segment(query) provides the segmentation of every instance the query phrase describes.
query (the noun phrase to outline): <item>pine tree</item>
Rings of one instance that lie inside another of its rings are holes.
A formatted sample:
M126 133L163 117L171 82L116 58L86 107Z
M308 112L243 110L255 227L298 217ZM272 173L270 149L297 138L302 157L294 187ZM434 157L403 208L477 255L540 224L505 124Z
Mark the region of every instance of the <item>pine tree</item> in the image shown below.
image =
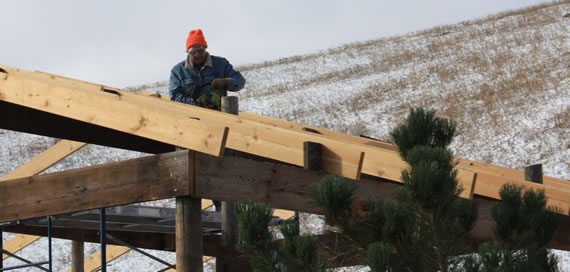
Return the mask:
M479 260L472 256L465 265L467 272L506 271L532 272L537 271L558 271L557 266L558 261L555 255L550 252L547 247L552 240L560 221L557 208L546 206L546 197L543 191L525 190L519 186L508 184L501 188L499 193L502 200L492 209L492 216L496 223L495 233L498 240L481 245L479 249Z
M466 240L476 220L478 208L476 202L458 197L462 190L457 179L457 171L451 150L447 147L451 142L455 133L456 126L453 121L436 117L434 111L427 111L421 108L411 109L406 123L398 127L392 132L392 136L399 149L400 154L403 160L408 163L409 167L402 171L402 179L404 186L389 205L386 205L387 229L391 230L390 236L386 237L394 247L394 264L407 270L417 271L421 267L423 271L446 271L460 259L455 257L466 252ZM407 228L399 228L403 216L413 217L405 219L412 224ZM398 209L407 209L404 213Z
M525 191L519 187L507 185L502 188L500 194L502 200L493 210L497 240L481 245L476 256L466 241L477 217L478 206L475 201L458 197L462 190L457 178L456 163L448 146L453 139L456 126L453 121L436 117L435 112L417 108L411 110L406 122L392 132L392 136L399 149L400 156L410 166L403 170L401 175L404 186L395 193L393 200L361 203L355 202L358 183L339 176L329 176L310 186L311 203L322 210L335 244L329 247L330 262L340 265L344 263L366 263L374 271L459 271L476 272L499 271L556 271L557 260L546 249L557 227L559 219L554 209L546 206L545 192ZM271 250L266 238L261 239L266 245L245 241L244 251L253 266L258 267L255 271L325 271L328 263L317 255L316 238L308 236L299 236L297 223L290 222L280 227L285 239L282 247ZM237 211L241 228L251 228L248 232L261 232L247 235L266 237L267 225L259 225L269 220L245 222L262 216L246 216ZM241 213L253 209L242 207Z
M324 211L326 224L337 226L338 230L335 234L339 242L336 255L346 259L356 259L369 265L373 271L385 271L389 269L396 271L448 271L449 267L460 261L458 256L467 252L466 241L477 217L478 208L476 202L458 197L462 190L459 186L452 153L447 147L452 141L456 127L453 121L436 117L434 111L419 109L412 109L406 123L394 130L392 135L402 157L410 166L401 172L404 185L395 195L394 200L370 202L361 207L354 202L357 184L350 180L340 177L327 177L311 187L313 202Z
M272 236L269 230L269 224L271 220L273 211L268 205L253 203L249 201L239 201L234 205L234 210L239 222L240 236L243 243L238 247L247 259L253 271L266 272L272 271L293 272L325 272L328 267L328 263L317 254L317 241L316 237L308 235L299 235L299 222L294 220L283 222L280 227L281 232L285 238L285 240L282 246L272 243Z

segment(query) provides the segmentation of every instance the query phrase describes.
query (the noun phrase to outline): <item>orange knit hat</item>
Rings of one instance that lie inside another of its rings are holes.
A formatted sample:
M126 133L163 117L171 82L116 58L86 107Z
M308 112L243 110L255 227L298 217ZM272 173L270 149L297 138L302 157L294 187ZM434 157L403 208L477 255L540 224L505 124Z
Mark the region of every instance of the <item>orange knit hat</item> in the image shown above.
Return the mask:
M186 51L188 51L192 46L197 45L201 45L207 48L207 43L205 39L201 29L190 30L186 43Z

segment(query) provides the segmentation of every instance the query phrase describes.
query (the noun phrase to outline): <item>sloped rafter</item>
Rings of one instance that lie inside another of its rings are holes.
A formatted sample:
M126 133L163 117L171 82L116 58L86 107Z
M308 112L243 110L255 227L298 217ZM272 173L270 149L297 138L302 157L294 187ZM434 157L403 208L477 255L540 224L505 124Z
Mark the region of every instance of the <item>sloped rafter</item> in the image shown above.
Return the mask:
M524 179L524 172L521 170L511 169L474 161L457 158L458 177L464 188L461 197L470 198L475 194L486 197L498 199L498 190L504 183L511 183L536 189L541 189L545 190L547 195L551 198L550 203L562 209L563 214L569 214L568 204L570 196L570 182L563 180L545 176L542 185L526 182ZM245 112L240 112L240 116L251 120L255 120L269 125L301 131L306 127L317 132L325 137L330 137L341 138L346 141L362 147L365 154L363 165L362 173L381 177L395 181L400 181L400 176L401 170L408 166L400 158L396 147L388 143L339 133L320 128L312 127L272 118ZM481 184L476 187L476 182L479 176L481 180Z
M78 142L66 140L61 140L53 146L36 156L31 160L10 172L4 176L0 177L0 182L4 180L19 178L38 174L63 159L84 147L87 144Z
M536 184L525 181L523 171L501 167L489 164L456 158L459 180L464 189L461 196L465 198L470 198L476 195L495 199L499 199L498 191L503 184L511 183L530 188L544 190L549 199L549 204L560 208L562 214L570 215L570 182L550 177L544 177L544 184ZM244 119L261 123L274 127L293 131L301 134L314 136L316 131L320 138L342 139L343 142L350 143L352 148L365 154L362 164L362 173L400 182L400 172L408 166L401 158L396 147L388 143L340 133L320 128L308 126L287 121L240 111L239 116ZM304 131L303 128L308 128L315 132ZM168 100L167 96L162 96L163 100ZM144 95L151 95L147 91Z
M200 121L207 124L217 124L222 126L231 127L227 141L227 147L297 165L303 165L302 141L310 139L304 139L297 133L268 126L260 126L259 123L242 120L235 116L188 105L146 97L129 92L89 83L37 72L32 72L3 66L9 74L7 81L12 76L20 76L23 81L35 82L46 84L45 88L51 86L56 89L62 89L72 92L72 87L82 94L93 94L97 96L103 96L114 95L119 100L129 105L162 113L166 115L189 120ZM335 139L322 143L325 147L323 160L325 164L323 168L330 172L355 179L359 177L363 157L363 153L355 153L353 149L344 145L339 141ZM10 100L10 102L19 103L24 106L41 109L43 100L39 99L39 104L26 103ZM152 127L171 124L166 121L162 123L150 123L145 127ZM200 135L204 132L184 128L184 132ZM54 95L41 94L46 100ZM0 96L5 89L0 83ZM193 150L201 151L195 148L187 147ZM1 96L0 100L8 101ZM318 136L312 136L313 139L318 139ZM81 100L76 103L83 103Z
M3 249L8 251L11 253L15 253L26 247L41 238L40 236L32 235L18 234L3 244ZM1 254L4 256L1 258L5 259L9 257L7 254Z
M88 92L78 91L57 85L51 85L41 81L28 79L17 74L9 74L3 73L4 77L0 76L0 100L9 103L48 113L130 134L187 148L201 152L218 156L222 154L227 136L228 128L214 125L181 116L174 116L149 108L141 108L134 104L123 101L121 94L111 91Z
M51 86L75 88L81 91L99 93L106 91L120 97L122 101L144 108L148 108L162 112L168 112L177 116L183 116L231 128L227 142L228 147L249 153L297 165L302 165L302 142L309 141L321 143L325 147L323 156L324 170L330 173L342 175L351 178L358 179L360 172L399 182L401 170L407 165L402 161L394 147L387 144L347 135L341 136L337 133L315 128L320 134L302 131L302 125L293 125L285 121L276 121L269 118L243 114L239 117L166 100L148 97L91 83L71 79L39 72L31 72L8 67L3 69L10 73L41 81ZM467 197L474 195L497 198L497 191L487 191L485 184L491 182L494 188L505 183L514 183L538 189L544 189L549 199L549 203L561 208L563 214L569 214L568 196L570 191L564 181L551 178L545 178L545 185L536 185L525 181L508 170L503 171L498 167L459 159L458 166L460 181L465 189L462 196Z

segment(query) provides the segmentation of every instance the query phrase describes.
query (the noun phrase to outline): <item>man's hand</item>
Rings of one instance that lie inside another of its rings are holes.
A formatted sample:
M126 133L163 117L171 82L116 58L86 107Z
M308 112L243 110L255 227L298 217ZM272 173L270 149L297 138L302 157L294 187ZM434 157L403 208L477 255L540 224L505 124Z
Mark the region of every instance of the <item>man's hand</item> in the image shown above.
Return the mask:
M215 109L220 110L221 108L221 97L225 95L225 92L223 91L212 89L210 94L203 95L199 97L196 99L197 105L203 107L211 109Z
M211 109L216 109L220 108L212 101L212 96L211 94L207 94L199 97L196 100L198 106Z
M224 92L216 89L212 89L211 92L211 97L210 99L213 104L216 105L217 109L221 109L221 97L224 96Z
M220 90L224 91L228 89L230 87L231 81L229 78L217 78L219 79L214 79L211 84L211 89Z

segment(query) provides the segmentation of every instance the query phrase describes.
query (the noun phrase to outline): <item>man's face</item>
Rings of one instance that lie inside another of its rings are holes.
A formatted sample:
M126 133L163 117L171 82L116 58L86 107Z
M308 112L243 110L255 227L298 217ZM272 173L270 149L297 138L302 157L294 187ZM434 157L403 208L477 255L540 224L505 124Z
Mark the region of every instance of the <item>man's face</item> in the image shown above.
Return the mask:
M203 64L206 58L206 50L203 46L197 45L190 48L189 53L192 63L193 63L198 66L204 65Z

